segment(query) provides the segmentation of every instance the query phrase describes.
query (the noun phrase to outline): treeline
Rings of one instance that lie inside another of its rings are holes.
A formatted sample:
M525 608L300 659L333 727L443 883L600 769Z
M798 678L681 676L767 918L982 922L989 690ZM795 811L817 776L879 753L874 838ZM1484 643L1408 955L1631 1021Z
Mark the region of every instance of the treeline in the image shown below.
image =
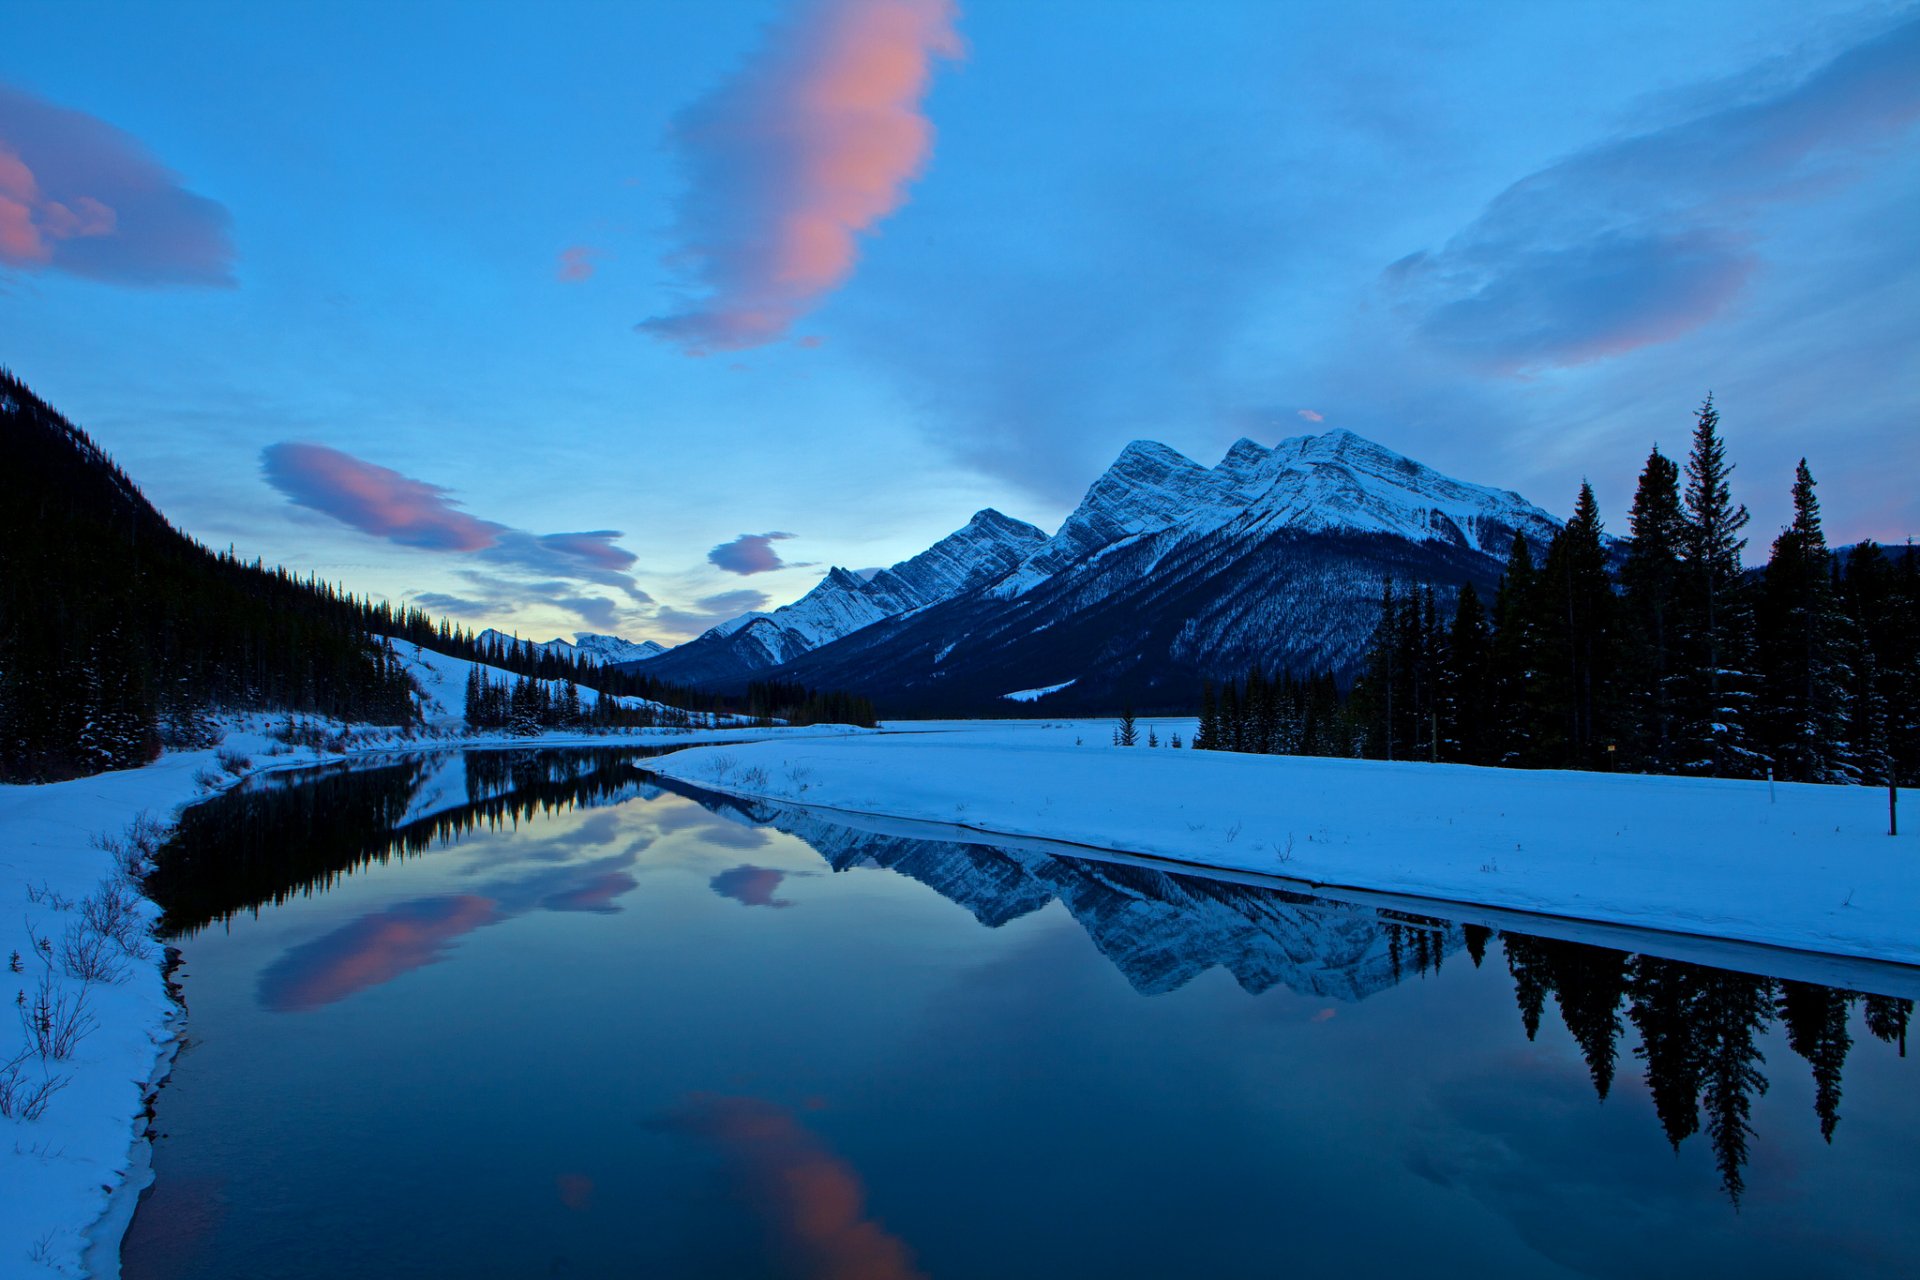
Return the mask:
M549 729L600 730L711 725L717 717L712 713L697 713L647 700L627 700L611 695L582 698L581 685L572 679L541 680L528 675L496 677L480 665L470 668L465 688L466 721L473 729L502 730L528 737Z
M1913 785L1920 777L1920 561L1911 545L1892 552L1866 541L1838 555L1826 545L1813 476L1803 459L1792 483L1793 520L1774 541L1764 569L1742 568L1748 511L1731 499L1731 466L1710 396L1698 412L1685 468L1653 449L1639 478L1624 543L1608 538L1592 490L1582 484L1573 515L1539 556L1517 536L1490 607L1472 587L1385 589L1364 672L1342 703L1327 680L1250 680L1204 696L1200 746L1531 767L1619 770L1826 782Z
M1287 673L1271 681L1256 668L1242 681L1226 681L1217 690L1211 681L1203 687L1201 711L1193 742L1194 748L1248 753L1335 756L1354 755L1358 735L1347 705L1331 672L1300 680Z
M764 726L780 721L793 726L828 723L874 727L877 722L870 698L837 690L819 691L795 682L766 680L749 682L747 686L747 714Z
M392 652L368 638L367 605L328 587L212 552L173 529L90 438L43 403L12 375L0 370L0 431L7 462L0 470L0 781L50 780L139 764L157 755L167 723L186 723L207 706L274 707L372 723L403 724L412 715L412 685Z

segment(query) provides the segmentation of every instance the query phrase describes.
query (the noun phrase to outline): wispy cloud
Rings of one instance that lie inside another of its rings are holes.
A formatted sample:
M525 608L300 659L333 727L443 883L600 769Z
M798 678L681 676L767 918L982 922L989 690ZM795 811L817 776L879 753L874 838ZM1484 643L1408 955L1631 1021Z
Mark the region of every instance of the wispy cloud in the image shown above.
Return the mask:
M1514 183L1440 250L1412 254L1388 269L1386 280L1427 341L1475 365L1506 372L1581 364L1674 340L1726 313L1765 262L1764 214L1773 207L1819 199L1862 174L1920 118L1920 20L1859 44L1783 91L1589 149Z
M233 285L234 250L229 235L230 215L221 204L184 189L178 176L156 161L136 139L102 120L0 84L0 265L25 270L52 270L122 285Z
M1297 411L1297 416L1304 421L1311 423L1320 423L1324 421L1324 415L1317 411L1310 409L1302 408Z
M422 607L469 617L491 615L539 602L570 612L596 630L613 631L622 624L625 609L653 603L630 572L636 556L616 544L620 530L598 530L536 534L473 516L460 508L447 489L322 445L282 442L262 450L262 472L268 483L297 505L316 511L362 532L407 547L472 556L471 567L459 571L472 587L464 594L433 591L414 593L411 598ZM592 588L608 588L625 597L625 606Z
M555 269L555 278L563 282L574 283L582 282L592 277L596 270L599 250L587 245L574 245L563 249L559 254Z
M442 551L477 551L495 545L508 527L479 519L458 509L448 490L322 445L287 442L270 445L261 453L264 478L291 501L367 533L406 546Z
M793 906L792 900L776 897L786 873L774 868L743 864L722 872L711 879L710 886L716 894L733 899L747 906L764 906L777 909Z
M952 0L806 0L731 80L682 114L673 132L690 184L678 207L679 267L701 295L674 312L644 321L639 328L692 354L754 347L775 341L854 271L858 237L904 203L906 186L923 171L932 150L933 129L921 109L936 59L962 55Z
M743 534L731 541L711 548L707 558L710 563L726 571L745 576L791 567L771 545L773 541L793 539L795 534L779 531L761 534Z
M863 1186L856 1170L833 1152L786 1108L759 1098L700 1094L689 1097L661 1127L712 1141L727 1158L730 1174L739 1181L746 1200L764 1215L794 1257L799 1274L814 1280L925 1280L905 1243L867 1214Z

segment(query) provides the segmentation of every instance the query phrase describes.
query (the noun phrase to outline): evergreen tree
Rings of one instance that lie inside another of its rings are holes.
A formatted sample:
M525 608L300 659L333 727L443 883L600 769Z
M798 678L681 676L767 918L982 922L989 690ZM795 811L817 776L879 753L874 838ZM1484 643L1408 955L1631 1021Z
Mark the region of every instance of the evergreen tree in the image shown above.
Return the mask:
M1838 1108L1841 1092L1841 1074L1852 1042L1848 1027L1850 1003L1845 993L1829 987L1792 981L1782 981L1776 1010L1786 1028L1789 1047L1811 1065L1816 1088L1814 1105L1823 1138L1830 1142L1839 1117Z
M1531 759L1535 764L1579 768L1600 768L1605 743L1612 732L1611 701L1617 675L1615 601L1602 540L1603 529L1592 487L1583 480L1572 519L1554 536L1527 608L1536 637L1538 666L1525 703L1530 715Z
M1489 719L1492 706L1492 641L1485 610L1471 581L1462 585L1444 649L1437 706L1440 725L1440 758L1471 764L1490 764Z
M1523 537L1516 532L1495 600L1490 718L1492 763L1512 765L1532 764L1536 758L1531 712L1531 688L1540 658L1541 639L1533 605L1538 594L1531 551Z
M1676 765L1676 704L1678 699L1682 558L1687 530L1679 491L1679 469L1655 447L1641 473L1630 516L1630 544L1622 571L1625 686L1627 690L1627 755L1632 766L1661 773Z
M1774 542L1761 595L1764 742L1783 778L1816 782L1844 782L1855 776L1849 760L1847 712L1849 631L1838 608L1832 580L1832 563L1823 534L1813 478L1803 457L1797 468L1793 491L1793 521Z
M1680 673L1682 757L1678 762L1683 771L1733 777L1756 776L1766 761L1751 743L1750 724L1754 711L1752 608L1739 557L1747 541L1738 535L1750 519L1745 507L1732 502L1730 480L1733 469L1718 431L1718 415L1709 396L1698 412L1683 499L1684 516Z

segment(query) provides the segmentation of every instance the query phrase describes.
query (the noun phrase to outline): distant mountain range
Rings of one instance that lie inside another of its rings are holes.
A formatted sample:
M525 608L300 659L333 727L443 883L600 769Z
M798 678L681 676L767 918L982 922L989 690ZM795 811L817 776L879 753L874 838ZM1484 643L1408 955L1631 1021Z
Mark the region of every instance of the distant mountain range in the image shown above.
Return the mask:
M924 553L869 578L836 568L800 601L769 613L746 614L645 662L648 675L713 691L735 691L752 678L775 678L869 694L890 714L958 713L1029 703L1031 713L1106 710L1131 701L1142 710L1191 707L1202 679L1244 674L1251 667L1353 676L1377 616L1382 579L1435 586L1448 596L1466 582L1491 590L1516 533L1541 551L1560 522L1516 493L1459 481L1345 430L1265 446L1243 438L1211 469L1155 441L1130 443L1053 536L989 509Z
M544 642L534 642L530 645L535 651L562 658L577 658L604 666L635 663L655 657L667 651L667 647L651 640L635 641L612 635L579 632L572 643L560 637ZM491 640L509 644L515 643L517 638L489 627L477 637L483 643Z

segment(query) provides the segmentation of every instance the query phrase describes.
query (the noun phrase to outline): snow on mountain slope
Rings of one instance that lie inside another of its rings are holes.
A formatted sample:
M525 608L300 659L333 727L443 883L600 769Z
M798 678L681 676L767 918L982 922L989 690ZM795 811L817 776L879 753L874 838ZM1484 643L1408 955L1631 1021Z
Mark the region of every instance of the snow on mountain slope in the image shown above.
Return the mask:
M667 680L694 682L736 678L791 661L808 651L861 630L881 620L944 601L996 581L1047 539L1044 531L988 508L977 513L966 525L918 555L867 577L836 567L800 600L767 613L748 613L714 627L700 637L650 661L648 671Z
M1503 557L1515 531L1544 542L1559 522L1515 493L1458 481L1349 431L1333 430L1318 436L1292 437L1269 449L1243 437L1210 471L1163 444L1134 441L1093 486L1057 534L992 589L995 596L1008 599L1027 593L1047 579L1128 538L1172 530L1193 537L1234 525L1237 537L1250 538L1284 529L1302 533L1338 532L1387 534L1416 542L1437 541Z
M521 679L515 673L430 650L403 640L390 642L420 692L422 719L428 726L454 732L467 728L466 683L470 671L478 667L495 683L511 684ZM665 716L685 714L662 703L631 696L619 696L616 702L628 709L651 708ZM593 708L604 694L585 686L576 686L582 708ZM560 680L537 681L551 694L560 694L564 685ZM722 722L749 723L745 718L722 717Z
M619 636L582 632L576 634L574 642L559 637L547 642L529 642L534 650L564 658L577 657L601 665L623 664L647 660L666 652L667 647L650 640L632 641ZM518 644L518 638L488 627L477 638L484 642L491 639L507 644Z
M1059 900L1137 992L1152 996L1177 990L1210 968L1223 968L1244 989L1255 994L1277 986L1322 998L1355 1002L1420 972L1415 962L1402 963L1396 944L1408 933L1424 934L1427 947L1406 946L1435 963L1464 943L1459 928L1436 921L1413 923L1411 917L1387 918L1374 909L1345 902L1321 901L1140 867L1059 858L1017 847L910 839L837 824L831 814L766 802L742 804L747 819L772 825L807 842L836 872L863 866L886 868L928 885L990 927L999 927Z
M614 635L581 632L576 634L574 643L558 638L539 647L562 656L573 653L601 665L610 665L643 661L665 653L667 647L651 640L633 641Z

